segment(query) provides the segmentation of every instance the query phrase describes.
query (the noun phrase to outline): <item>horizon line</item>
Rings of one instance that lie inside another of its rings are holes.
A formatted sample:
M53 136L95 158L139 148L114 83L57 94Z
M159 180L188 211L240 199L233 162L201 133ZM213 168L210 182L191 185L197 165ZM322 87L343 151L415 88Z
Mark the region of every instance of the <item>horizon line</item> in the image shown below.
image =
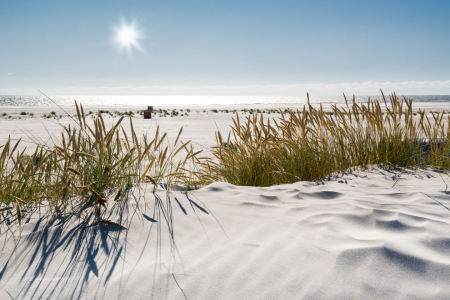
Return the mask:
M404 95L427 95L431 96L446 95L450 94L450 80L445 81L410 81L392 82L388 81L380 82L374 81L339 83L302 83L298 84L242 85L208 85L202 86L172 85L138 86L126 85L122 86L58 87L41 87L38 89L46 94L57 96L61 95L68 96L73 95L80 96L84 95L89 96L194 96L252 96L256 97L267 96L274 96L297 97L301 94L305 95L309 92L310 95L321 94L317 97L335 96L345 94L351 95L356 94L362 96L381 95L380 89L387 95L393 92ZM0 95L12 95L25 96L40 95L39 91L35 87L0 88Z

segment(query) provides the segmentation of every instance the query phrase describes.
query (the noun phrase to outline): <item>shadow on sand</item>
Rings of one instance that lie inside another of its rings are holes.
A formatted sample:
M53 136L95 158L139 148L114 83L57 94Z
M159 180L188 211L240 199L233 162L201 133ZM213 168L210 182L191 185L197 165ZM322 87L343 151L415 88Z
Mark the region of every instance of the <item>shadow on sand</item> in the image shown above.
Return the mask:
M164 200L156 193L145 198L134 198L121 204L117 203L111 204L104 219L114 220L127 228L134 226L132 231L119 226L100 224L89 226L93 222L85 222L72 215L64 218L51 219L47 217L38 218L35 211L25 216L28 221L22 232L22 240L18 239L18 221L8 220L9 226L3 221L0 239L0 292L0 298L9 297L17 299L76 299L84 297L100 299L106 298L106 285L119 292L126 282L126 274L122 273L125 266L139 269L139 262L143 259L154 259L154 270L148 270L149 278L153 277L152 285L158 285L156 273L161 271L162 256L170 255L169 269L164 265L168 273L177 256L182 263L175 240L173 218L173 199L176 203L176 209L180 208L183 216L189 214L185 207L187 203L198 217L198 212L209 216L208 208L202 203L197 203L188 194L177 193L177 197L167 193ZM165 250L170 243L170 253L162 253L163 242ZM154 257L149 257L147 246L151 246ZM141 232L135 232L137 223ZM174 276L172 278L183 293ZM135 254L126 256L131 252Z

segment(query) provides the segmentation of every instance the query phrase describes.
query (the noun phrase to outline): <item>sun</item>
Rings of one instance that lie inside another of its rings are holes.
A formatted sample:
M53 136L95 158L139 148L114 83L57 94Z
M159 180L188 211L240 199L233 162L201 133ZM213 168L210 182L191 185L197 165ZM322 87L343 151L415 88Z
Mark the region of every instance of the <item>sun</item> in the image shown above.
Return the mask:
M127 50L129 55L135 47L135 49L143 51L143 50L139 42L140 39L142 39L142 35L139 31L134 23L128 24L122 20L122 24L114 29L116 35L115 40L119 47Z
M128 27L124 27L126 28L121 28L117 33L117 38L118 40L122 45L127 47L137 43L137 33L134 28Z

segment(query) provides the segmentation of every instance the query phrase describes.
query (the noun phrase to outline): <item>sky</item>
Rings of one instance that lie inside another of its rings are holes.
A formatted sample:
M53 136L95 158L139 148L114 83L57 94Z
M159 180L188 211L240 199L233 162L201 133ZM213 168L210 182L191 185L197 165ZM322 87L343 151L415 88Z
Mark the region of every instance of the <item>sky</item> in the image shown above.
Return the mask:
M309 92L318 95L339 95L343 92L365 95L378 94L380 89L406 94L450 94L450 0L333 1L233 0L224 1L202 0L179 1L97 0L58 1L52 0L0 0L0 94L37 94L35 87L49 94L64 95L285 95L293 96ZM128 48L118 42L118 29L125 27L135 29L137 47Z

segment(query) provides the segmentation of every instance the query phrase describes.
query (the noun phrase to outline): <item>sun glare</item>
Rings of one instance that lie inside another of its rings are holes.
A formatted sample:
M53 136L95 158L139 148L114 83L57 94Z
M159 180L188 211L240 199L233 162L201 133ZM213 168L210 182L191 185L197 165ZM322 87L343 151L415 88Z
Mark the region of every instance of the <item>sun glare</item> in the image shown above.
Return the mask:
M140 44L139 45L139 41L142 37L138 30L137 29L134 23L130 24L126 24L126 23L122 21L121 27L115 28L116 37L116 41L119 45L121 49L122 48L126 49L129 54L131 54L132 49L135 48L142 51L143 50Z
M137 36L136 31L132 28L123 28L118 31L118 38L119 42L125 46L128 46L133 44L137 42Z

